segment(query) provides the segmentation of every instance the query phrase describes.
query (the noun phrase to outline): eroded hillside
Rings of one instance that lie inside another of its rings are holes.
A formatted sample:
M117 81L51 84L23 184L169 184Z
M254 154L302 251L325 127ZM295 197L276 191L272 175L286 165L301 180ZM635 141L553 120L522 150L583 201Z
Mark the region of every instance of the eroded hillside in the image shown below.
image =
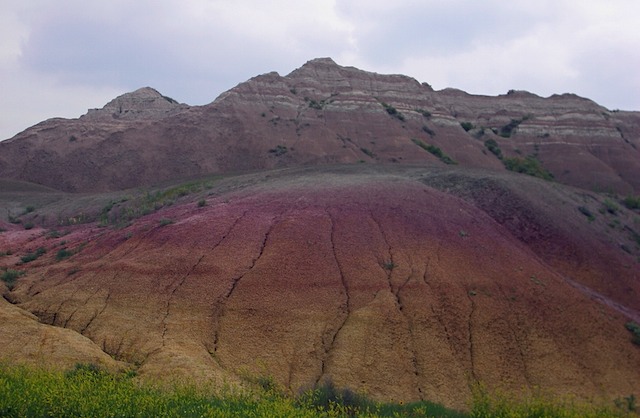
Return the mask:
M35 315L44 327L75 333L115 359L135 367L142 378L182 377L237 382L248 375L269 375L292 392L330 378L338 385L364 391L378 399L410 400L429 399L464 408L475 381L517 392L538 387L556 393L610 399L634 393L640 385L640 353L623 324L640 318L640 286L637 250L623 226L632 227L637 214L619 207L617 215L597 212L603 203L598 195L515 174L457 169L353 165L320 169L285 170L225 179L127 223L99 226L97 222L44 229L37 226L29 230L5 223L0 246L13 251L0 259L4 267L25 272L5 292L1 311ZM2 348L3 357L35 361L47 356L23 356L30 340L3 321L0 327L1 338L16 343ZM111 204L110 211L123 210L132 201L123 199ZM34 261L20 262L26 254L36 254L43 249ZM579 207L595 213L590 221ZM45 204L28 215L47 211ZM607 226L617 218L619 229Z
M640 118L637 112L611 111L587 99L568 94L542 98L526 92L514 91L496 97L476 96L452 89L434 91L429 85L401 75L382 75L339 65L327 58L312 60L286 76L270 73L255 77L227 91L209 105L192 107L178 103L148 87L116 98L101 109L94 109L76 120L52 119L34 126L0 144L0 177L29 181L65 191L86 192L117 190L215 173L233 173L265 169L341 163L393 164L453 164L504 171L506 167L516 171L526 170L540 176L553 176L557 181L591 190L627 194L640 192Z

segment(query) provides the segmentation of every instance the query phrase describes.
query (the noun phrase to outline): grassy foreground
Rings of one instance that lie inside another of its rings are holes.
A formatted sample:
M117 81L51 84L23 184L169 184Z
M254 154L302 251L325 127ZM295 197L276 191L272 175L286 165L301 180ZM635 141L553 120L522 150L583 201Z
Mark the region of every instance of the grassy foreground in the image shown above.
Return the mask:
M620 408L597 409L569 404L547 402L540 399L515 403L503 398L490 396L484 391L477 391L470 415L451 410L436 404L422 402L403 405L374 403L348 390L339 390L330 384L296 397L287 396L279 391L267 380L260 381L262 389L251 391L242 391L224 388L207 391L192 387L177 387L171 390L161 389L138 383L128 373L112 374L85 365L68 372L55 372L20 366L9 366L0 364L0 416L5 417L248 417L345 417L349 416L370 417L611 417L634 416Z

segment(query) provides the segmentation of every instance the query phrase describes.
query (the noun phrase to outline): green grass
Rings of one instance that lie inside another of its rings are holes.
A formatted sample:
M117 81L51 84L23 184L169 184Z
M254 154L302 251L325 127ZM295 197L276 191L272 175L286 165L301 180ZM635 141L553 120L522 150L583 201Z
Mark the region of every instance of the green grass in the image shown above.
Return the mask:
M444 163L448 165L455 165L458 163L444 153L439 147L429 144L427 144L420 140L413 138L412 137L411 141L418 146L428 152L435 156L439 159Z
M153 213L162 208L173 204L179 199L186 196L204 191L213 187L213 183L221 178L219 175L211 178L189 182L165 188L153 190L149 190L142 193L117 200L109 201L102 209L99 215L99 221L101 226L113 225L122 227L127 225L133 220L149 214Z
M631 196L631 195L626 197L623 201L624 206L628 208L629 209L640 209L640 196Z
M290 396L270 378L251 379L254 389L238 389L227 386L217 387L209 386L177 385L161 388L135 380L135 372L108 373L92 365L78 365L68 372L50 371L24 366L9 366L0 362L0 417L88 416L93 417L146 417L151 416L174 417L351 417L447 417L451 418L520 417L631 417L633 409L637 408L634 395L622 398L608 407L599 407L541 395L522 397L491 393L479 386L475 389L469 413L455 411L430 402L398 403L378 403L348 389L339 388L329 381L297 396Z
M617 215L619 208L614 202L609 199L605 199L603 202L603 209L607 212L613 215Z
M561 399L539 393L533 395L516 398L511 395L496 393L490 393L480 385L474 389L471 417L476 418L515 418L520 417L577 418L636 417L631 408L636 406L621 402L611 406L596 406L577 402L569 398Z
M162 389L146 384L139 383L134 379L135 373L108 373L90 365L78 365L75 369L65 373L48 371L23 366L11 367L0 364L0 417L88 416L93 417L256 417L339 417L356 416L379 417L405 416L410 417L442 417L461 418L469 415L447 409L440 405L424 402L406 404L377 404L348 390L336 389L332 384L326 384L317 389L296 397L286 395L269 379L261 379L262 385L253 390L241 390L228 387L214 388L200 388L177 385L170 389Z
M553 180L553 175L543 167L539 160L533 156L528 156L524 158L516 157L503 159L503 164L507 170L525 174L543 179L549 181Z

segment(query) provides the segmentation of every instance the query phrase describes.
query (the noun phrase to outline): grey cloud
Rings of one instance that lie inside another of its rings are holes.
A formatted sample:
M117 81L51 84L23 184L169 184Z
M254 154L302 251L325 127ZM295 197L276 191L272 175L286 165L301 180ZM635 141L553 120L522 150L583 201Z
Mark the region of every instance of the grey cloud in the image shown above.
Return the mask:
M389 60L402 60L405 56L418 55L439 55L444 56L455 53L463 49L470 49L475 43L489 42L508 37L515 37L522 34L533 24L543 17L538 15L526 15L520 11L505 7L487 7L487 3L474 1L457 2L459 7L453 7L447 2L409 2L403 6L368 10L353 6L352 2L343 1L339 3L338 9L346 18L351 19L362 27L367 29L358 34L359 51L374 63L389 62Z

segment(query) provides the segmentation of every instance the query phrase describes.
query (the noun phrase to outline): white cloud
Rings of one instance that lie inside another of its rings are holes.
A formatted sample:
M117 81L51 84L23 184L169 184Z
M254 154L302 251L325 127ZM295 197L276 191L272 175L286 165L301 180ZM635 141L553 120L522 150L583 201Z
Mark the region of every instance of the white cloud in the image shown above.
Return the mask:
M382 73L403 73L441 88L451 86L479 94L499 94L512 88L529 90L541 95L574 91L611 108L640 109L640 31L640 3L636 0L549 0L531 1L415 0L324 0L312 2L281 0L270 2L247 0L224 1L216 0L155 0L92 2L81 0L44 1L0 0L0 75L3 81L3 100L0 104L0 138L8 137L36 122L52 116L78 116L88 108L101 106L117 94L149 85L176 99L192 104L209 103L220 93L253 76L272 70L285 74L312 58L330 55L339 63Z

